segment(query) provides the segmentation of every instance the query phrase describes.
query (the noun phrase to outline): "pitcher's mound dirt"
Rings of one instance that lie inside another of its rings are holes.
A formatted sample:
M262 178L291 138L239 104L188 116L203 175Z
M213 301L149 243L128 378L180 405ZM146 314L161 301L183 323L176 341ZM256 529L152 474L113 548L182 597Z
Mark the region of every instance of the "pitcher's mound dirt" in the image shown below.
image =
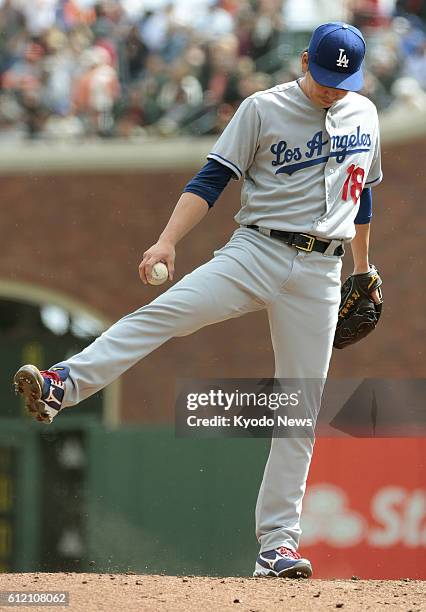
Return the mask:
M42 573L0 574L0 591L69 591L70 607L21 606L13 609L46 612L53 609L76 612L108 611L157 612L166 611L181 612L219 612L232 610L236 612L267 612L287 609L296 612L336 610L359 612L366 610L375 611L396 611L413 612L426 611L426 582L403 579L398 581L350 580L298 580L267 578L237 578L185 577L125 574ZM3 611L11 607L1 607Z

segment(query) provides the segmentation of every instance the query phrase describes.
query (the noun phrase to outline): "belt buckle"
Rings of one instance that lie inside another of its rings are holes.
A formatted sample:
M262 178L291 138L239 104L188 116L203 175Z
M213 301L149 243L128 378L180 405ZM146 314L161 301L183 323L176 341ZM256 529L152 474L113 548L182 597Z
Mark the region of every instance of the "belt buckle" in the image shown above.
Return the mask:
M300 233L299 235L304 237L308 239L308 242L306 247L295 244L294 245L296 248L302 251L308 252L312 252L315 242L315 237L310 235Z

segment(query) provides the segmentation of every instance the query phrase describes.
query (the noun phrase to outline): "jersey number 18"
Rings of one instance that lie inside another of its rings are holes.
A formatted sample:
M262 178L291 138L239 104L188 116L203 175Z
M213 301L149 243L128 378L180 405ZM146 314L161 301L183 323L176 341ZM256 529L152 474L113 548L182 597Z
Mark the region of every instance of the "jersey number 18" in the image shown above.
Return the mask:
M348 201L348 194L352 199L355 205L356 204L361 194L363 186L363 181L365 173L364 169L360 167L355 166L355 164L351 164L347 169L347 173L348 175L345 181L343 188L342 198L344 201Z

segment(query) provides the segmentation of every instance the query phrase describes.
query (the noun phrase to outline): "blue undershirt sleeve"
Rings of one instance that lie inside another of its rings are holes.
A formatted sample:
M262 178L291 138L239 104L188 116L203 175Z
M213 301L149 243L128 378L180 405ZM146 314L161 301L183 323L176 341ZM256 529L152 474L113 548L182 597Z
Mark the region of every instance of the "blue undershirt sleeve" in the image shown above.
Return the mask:
M235 177L235 173L228 167L212 159L210 159L192 179L188 183L182 192L190 192L195 194L207 201L209 208L213 206L232 177Z
M358 212L354 220L354 224L366 224L370 223L372 216L372 192L371 188L364 188L361 194L360 199L360 204Z

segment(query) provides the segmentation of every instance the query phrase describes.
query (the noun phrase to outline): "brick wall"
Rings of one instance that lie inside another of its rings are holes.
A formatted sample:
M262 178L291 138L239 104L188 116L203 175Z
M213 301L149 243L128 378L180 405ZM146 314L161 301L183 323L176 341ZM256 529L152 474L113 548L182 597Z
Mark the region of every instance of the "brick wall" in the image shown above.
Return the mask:
M146 288L138 279L137 268L144 250L153 243L164 225L183 185L193 173L168 171L161 174L156 172L98 175L79 174L3 176L0 180L0 192L2 205L0 278L26 281L65 293L98 310L112 321L148 302L161 292L161 288ZM385 182L375 190L374 219L372 230L372 261L378 265L384 278L385 307L379 329L367 340L353 348L333 353L331 375L337 377L421 377L425 376L422 272L424 261L423 195L424 181L419 164L426 142L419 140L414 143L384 148ZM124 420L163 421L173 416L174 382L176 377L267 377L273 375L273 363L267 320L264 313L258 313L205 329L189 337L172 340L124 376L122 411ZM208 260L213 250L224 243L235 227L232 216L238 208L239 184L233 182L214 209L178 247L177 280L194 267ZM345 272L350 271L351 257L346 255Z

